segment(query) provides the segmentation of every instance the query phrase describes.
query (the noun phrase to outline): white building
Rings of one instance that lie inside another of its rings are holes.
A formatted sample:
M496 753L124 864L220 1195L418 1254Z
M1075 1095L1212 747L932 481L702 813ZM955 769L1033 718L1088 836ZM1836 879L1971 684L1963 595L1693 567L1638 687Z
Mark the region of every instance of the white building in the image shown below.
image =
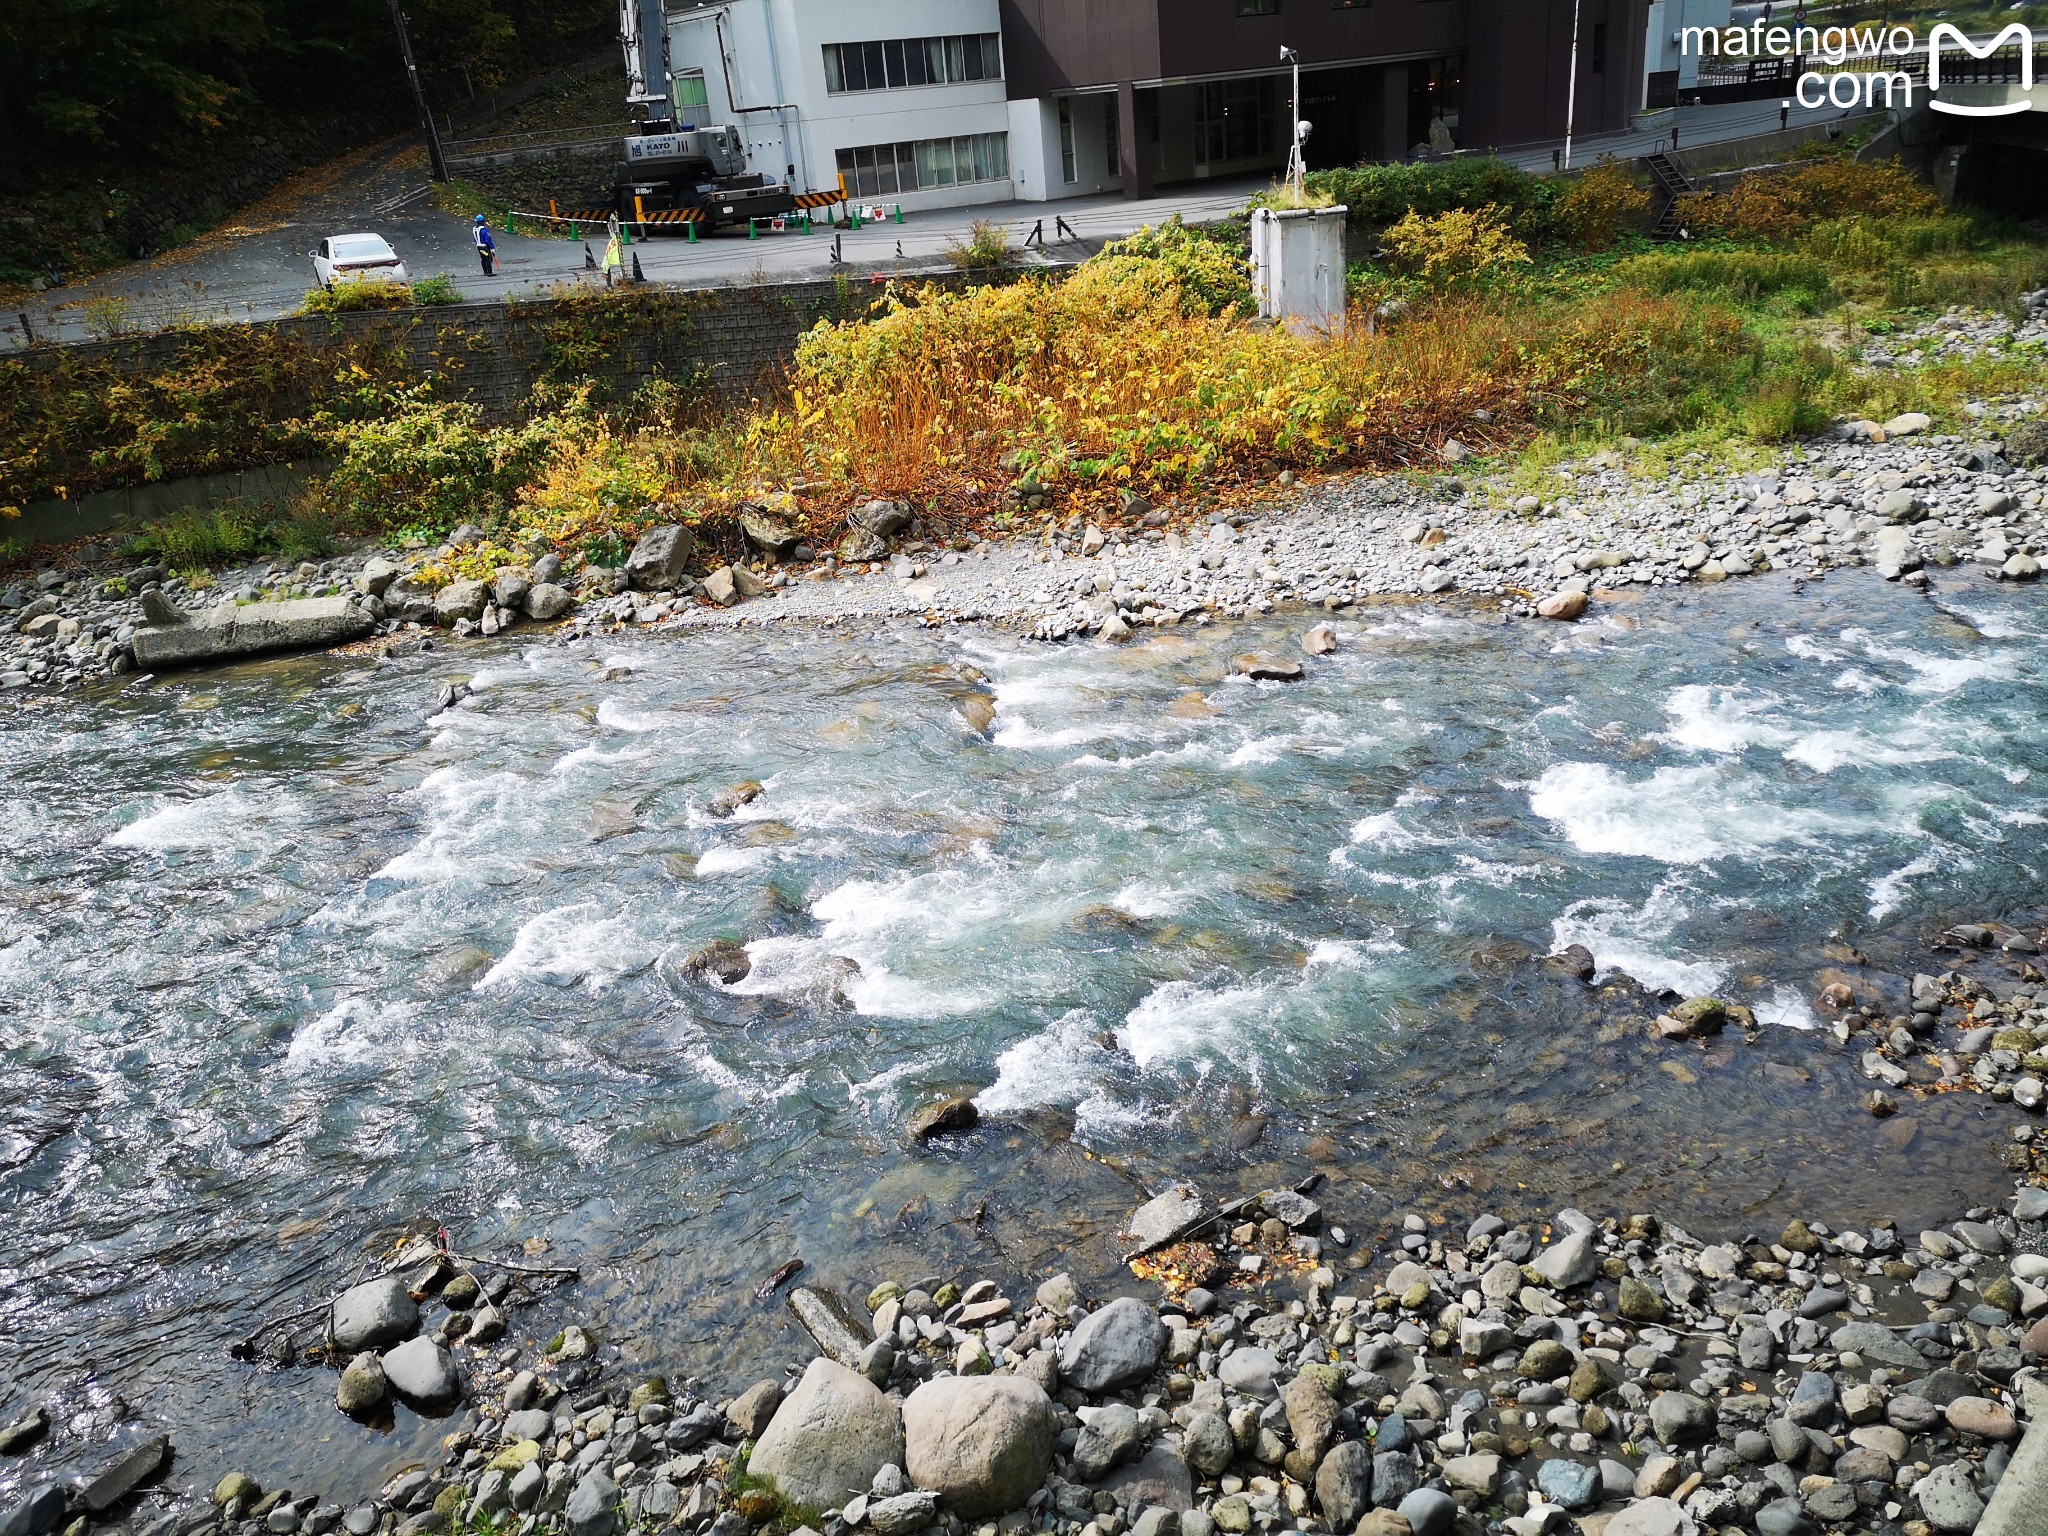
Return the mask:
M668 70L678 123L697 126L740 125L754 170L787 179L798 191L829 189L843 176L848 195L915 209L1007 201L1021 194L1011 177L1010 106L1006 98L998 0L670 0L667 16Z

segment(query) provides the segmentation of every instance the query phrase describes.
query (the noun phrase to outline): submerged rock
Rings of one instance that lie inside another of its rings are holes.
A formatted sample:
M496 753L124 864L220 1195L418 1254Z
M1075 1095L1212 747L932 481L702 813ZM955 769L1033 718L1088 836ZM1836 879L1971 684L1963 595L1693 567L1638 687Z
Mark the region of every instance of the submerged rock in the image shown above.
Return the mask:
M914 1142L925 1143L941 1136L970 1129L979 1122L979 1112L971 1096L956 1095L917 1111L910 1120L909 1133Z

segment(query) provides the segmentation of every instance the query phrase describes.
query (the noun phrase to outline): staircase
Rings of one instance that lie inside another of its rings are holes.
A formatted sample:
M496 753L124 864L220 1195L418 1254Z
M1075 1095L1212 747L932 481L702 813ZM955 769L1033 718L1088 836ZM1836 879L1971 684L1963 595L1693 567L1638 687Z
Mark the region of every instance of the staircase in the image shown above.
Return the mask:
M1679 229L1678 210L1679 199L1700 190L1697 183L1687 174L1677 160L1664 151L1654 151L1642 158L1653 180L1658 209L1657 217L1650 233L1650 239L1664 241L1675 238Z

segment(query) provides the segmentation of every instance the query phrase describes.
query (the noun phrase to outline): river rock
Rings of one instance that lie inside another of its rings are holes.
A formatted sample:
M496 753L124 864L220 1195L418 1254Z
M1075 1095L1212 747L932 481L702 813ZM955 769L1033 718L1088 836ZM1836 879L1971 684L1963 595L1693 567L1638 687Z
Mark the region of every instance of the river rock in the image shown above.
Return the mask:
M1531 1266L1556 1288L1564 1291L1592 1280L1597 1268L1593 1234L1584 1230L1574 1230L1566 1234L1564 1238L1536 1255Z
M1114 1470L1099 1484L1100 1491L1109 1494L1119 1507L1161 1508L1179 1513L1191 1510L1194 1502L1194 1485L1191 1471L1184 1457L1164 1441L1155 1441L1136 1460L1127 1462Z
M1315 656L1324 656L1335 652L1338 647L1338 639L1334 627L1327 623L1314 626L1302 635L1300 642L1304 651Z
M1100 1393L1149 1375L1156 1368L1166 1340L1166 1328L1152 1308L1134 1297L1119 1298L1083 1319L1062 1342L1058 1353L1061 1376L1083 1392Z
M1304 1371L1288 1382L1281 1395L1294 1445L1311 1467L1319 1463L1336 1439L1341 1406L1329 1388L1314 1374Z
M473 579L460 579L449 583L436 594L433 603L434 613L439 622L450 626L463 618L474 621L481 618L490 599L490 587L485 581Z
M628 586L640 590L674 589L682 585L687 577L687 567L697 545L691 530L671 523L650 529L641 534L627 560L624 568Z
M335 1348L351 1354L386 1347L411 1336L418 1329L419 1311L404 1277L392 1275L361 1282L341 1294L332 1307L331 1330Z
M1098 1481L1116 1466L1137 1452L1144 1439L1136 1412L1125 1404L1112 1402L1096 1408L1081 1430L1072 1452L1075 1475L1085 1481Z
M1336 1532L1350 1531L1373 1505L1372 1474L1372 1448L1362 1441L1346 1440L1334 1445L1323 1458L1316 1472L1315 1489L1317 1502L1323 1513L1325 1526Z
M574 598L566 588L551 582L537 581L526 593L522 610L529 619L540 622L550 621L560 617L574 605Z
M1198 1189L1193 1184L1177 1183L1169 1187L1137 1209L1128 1222L1127 1232L1134 1250L1143 1251L1172 1243L1204 1218L1207 1213L1204 1201Z
M904 1464L904 1438L895 1407L872 1382L832 1359L813 1359L798 1386L784 1400L756 1445L747 1470L769 1481L788 1501L820 1508L839 1508L851 1496L869 1489L883 1466Z
M342 1371L336 1389L337 1406L345 1413L356 1418L372 1414L384 1401L387 1391L387 1379L381 1363L374 1352L366 1349L356 1354Z
M460 1398L461 1386L452 1357L447 1349L431 1338L416 1337L387 1352L382 1358L383 1372L392 1392L413 1405L428 1408L445 1407Z
M1995 1440L2011 1440L2019 1435L2019 1426L2011 1410L1996 1401L1979 1396L1961 1396L1949 1402L1943 1411L1949 1426L1958 1432Z
M835 1293L807 1286L798 1286L787 1295L787 1306L824 1355L849 1371L858 1371L862 1354L873 1340L867 1326Z
M103 1514L112 1509L144 1483L162 1471L171 1459L171 1443L167 1436L159 1434L141 1442L82 1485L77 1492L77 1502L93 1515Z
M1588 1464L1559 1458L1543 1461L1538 1469L1536 1483L1545 1497L1570 1512L1577 1512L1591 1507L1598 1502L1601 1491L1600 1470Z
M1273 1401L1278 1395L1278 1380L1281 1373L1281 1363L1274 1353L1261 1347L1246 1345L1235 1349L1219 1362L1217 1376L1226 1388L1241 1395L1261 1401Z
M1912 1347L1883 1325L1872 1322L1852 1322L1835 1331L1829 1340L1836 1353L1854 1352L1868 1361L1883 1365L1917 1370L1924 1368L1927 1362Z
M789 523L755 503L741 502L736 509L737 519L745 537L757 547L781 558L794 553L801 536Z
M47 1408L37 1405L5 1425L0 1425L0 1455L12 1455L20 1453L46 1433L50 1422Z
M1302 664L1272 652L1260 650L1242 654L1233 658L1233 666L1241 674L1254 680L1299 681L1304 675Z
M1387 1449L1377 1451L1373 1458L1372 1491L1375 1504L1384 1508L1397 1508L1407 1495L1419 1486L1420 1480L1415 1461L1405 1450Z
M360 637L372 630L374 619L348 596L335 596L242 604L225 604L188 616L178 624L145 626L135 630L131 643L137 666L150 671L272 652L334 646Z
M909 1125L909 1135L914 1142L925 1143L941 1136L970 1129L979 1122L979 1112L971 1096L957 1095L925 1107L914 1114Z
M937 1507L937 1496L927 1491L912 1491L872 1501L867 1507L866 1524L879 1536L908 1536L931 1522Z
M1687 1393L1663 1392L1651 1401L1649 1412L1652 1427L1661 1443L1672 1445L1703 1439L1711 1435L1715 1424L1715 1410L1705 1400Z
M893 537L908 528L913 518L912 510L906 502L875 498L848 513L847 522L851 528L884 540Z
M592 1469L584 1474L569 1495L563 1510L563 1527L569 1536L610 1536L616 1525L615 1507L619 1498L619 1487L603 1469Z
M966 1520L998 1515L1020 1507L1042 1485L1051 1465L1059 1434L1058 1416L1050 1399L1037 1384L1018 1377L942 1377L919 1386L903 1404L906 1469L916 1486L936 1493L949 1509Z
M1235 1445L1227 1422L1221 1414L1214 1412L1200 1412L1191 1417L1182 1434L1183 1453L1194 1470L1206 1477L1214 1478L1227 1470L1235 1454Z
M754 1384L733 1401L726 1411L726 1418L736 1434L743 1440L757 1439L771 1421L782 1400L783 1388L779 1380L765 1379Z
M1984 1503L1970 1480L1966 1464L1951 1463L1939 1467L1915 1483L1912 1492L1926 1520L1936 1531L1959 1536L1974 1530L1984 1511Z
M1573 621L1584 615L1589 605L1589 599L1586 592L1578 590L1565 590L1548 595L1538 601L1536 608L1537 615L1546 619L1561 621Z
M1698 1536L1699 1527L1680 1505L1670 1499L1659 1496L1640 1499L1615 1515L1605 1526L1604 1536Z
M67 1506L65 1494L61 1485L53 1482L43 1484L26 1492L0 1515L0 1536L45 1536L63 1523Z
M1422 1487L1408 1494L1400 1503L1397 1511L1407 1522L1414 1536L1445 1536L1456 1524L1459 1506L1448 1494L1434 1488Z

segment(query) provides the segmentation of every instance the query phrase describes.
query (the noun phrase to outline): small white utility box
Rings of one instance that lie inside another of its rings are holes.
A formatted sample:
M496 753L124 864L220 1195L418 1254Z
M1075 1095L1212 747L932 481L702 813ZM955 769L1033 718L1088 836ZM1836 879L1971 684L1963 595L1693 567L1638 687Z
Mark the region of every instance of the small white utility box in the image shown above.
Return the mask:
M1261 208L1252 213L1251 234L1254 294L1262 317L1280 320L1296 331L1342 331L1346 312L1346 269L1344 257L1344 229L1348 208L1337 206L1327 208L1278 210Z

